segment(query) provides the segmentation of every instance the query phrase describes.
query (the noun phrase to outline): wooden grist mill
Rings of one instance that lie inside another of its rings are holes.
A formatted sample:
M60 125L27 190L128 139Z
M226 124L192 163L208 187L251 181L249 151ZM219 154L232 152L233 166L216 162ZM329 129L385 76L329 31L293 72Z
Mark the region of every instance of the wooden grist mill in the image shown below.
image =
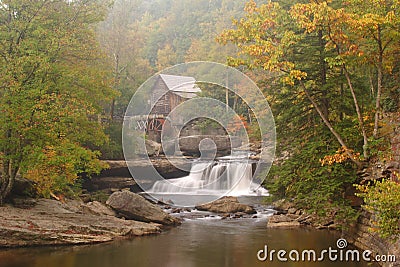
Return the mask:
M140 115L132 117L135 122L135 130L145 131L149 139L157 142L161 142L161 132L164 126L167 127L165 121L169 113L176 107L183 102L196 96L201 91L199 87L197 87L195 78L187 76L179 76L175 75L159 74L153 87L150 92L150 104L152 108L149 115ZM178 125L168 125L168 127L173 127Z

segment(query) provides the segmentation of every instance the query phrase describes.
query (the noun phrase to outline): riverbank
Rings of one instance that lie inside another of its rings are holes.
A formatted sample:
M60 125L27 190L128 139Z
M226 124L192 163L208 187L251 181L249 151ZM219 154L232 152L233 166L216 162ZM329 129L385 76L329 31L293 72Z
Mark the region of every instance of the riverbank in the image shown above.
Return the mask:
M98 202L94 202L84 203L79 200L67 200L60 201L49 199L23 199L17 206L7 205L0 208L0 247L6 248L30 246L69 245L76 245L100 243L140 236L160 233L165 226L162 224L149 221L147 222L126 219L117 212L109 207ZM164 218L170 217L168 214L161 214L157 217ZM161 209L154 211L155 212L163 213ZM180 224L177 220L174 224Z
M0 248L10 248L34 246L65 245L77 245L102 243L120 239L129 239L134 237L161 233L163 229L167 229L181 224L186 214L185 220L199 216L196 212L203 216L202 212L211 213L206 217L221 214L220 218L226 219L249 218L257 218L256 211L252 206L240 203L236 197L226 197L209 204L201 205L193 209L186 208L182 209L170 207L166 204L161 207L150 202L140 195L124 190L111 194L105 204L96 201L84 203L80 200L62 199L64 200L19 198L13 200L14 205L8 204L0 208Z
M105 267L116 266L123 267L174 266L219 267L223 266L236 267L258 267L265 266L280 267L287 264L299 267L317 266L322 267L360 267L377 266L362 262L330 262L326 254L324 260L317 263L311 263L307 261L291 261L283 263L278 260L275 253L273 260L260 261L257 257L257 252L267 245L269 250L294 249L301 251L312 248L318 251L326 249L330 246L334 247L339 236L336 232L316 230L310 227L304 227L288 229L280 228L272 228L266 229L266 220L273 211L265 206L256 206L257 214L234 218L235 216L224 218L223 213L219 215L205 211L171 208L172 215L184 218L182 225L170 229L159 235L138 237L127 240L111 242L103 244L83 246L25 248L6 250L0 250L0 261L4 267L34 267L38 266L55 267L65 266L84 267Z
M86 203L76 200L24 199L14 202L14 206L9 205L0 208L0 247L8 248L57 245L78 245L102 243L124 239L134 239L134 237L161 233L163 229L178 225L184 220L228 220L233 224L245 220L257 222L266 232L278 229L284 231L299 229L313 229L338 230L337 225L329 219L324 222L319 221L313 216L306 213L292 204L284 201L274 203L275 211L267 206L255 206L239 203L238 199L233 197L225 197L211 204L199 206L195 209L184 208L180 209L164 205L162 209L146 200L141 196L125 190L113 193L109 198L106 205L96 201ZM349 242L360 249L373 251L375 255L400 255L399 242L394 244L380 238L368 230L371 226L369 217L364 215L360 217L360 222L350 227L350 231L327 231L346 238ZM398 266L396 262L382 263L381 266L390 267Z
M395 255L397 261L393 262L379 262L379 265L385 267L400 267L400 239L395 242L381 237L377 233L373 231L374 226L371 220L373 215L366 211L362 210L360 215L357 221L351 225L347 225L346 229L341 229L339 224L335 223L333 217L322 220L315 215L305 213L302 209L298 209L293 203L284 200L280 200L273 203L272 206L277 212L269 218L268 217L267 228L294 228L304 226L308 226L320 230L328 229L336 231L351 244L361 250L370 250L373 256L380 255Z

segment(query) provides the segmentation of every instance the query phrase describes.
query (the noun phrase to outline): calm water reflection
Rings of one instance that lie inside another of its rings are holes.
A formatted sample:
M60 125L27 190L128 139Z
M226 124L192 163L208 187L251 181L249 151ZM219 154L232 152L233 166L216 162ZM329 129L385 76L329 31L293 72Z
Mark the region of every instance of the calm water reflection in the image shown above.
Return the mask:
M0 266L9 267L109 267L113 266L124 267L158 266L167 267L214 267L236 266L240 267L263 266L317 266L321 267L336 266L351 266L355 267L368 266L365 262L331 262L327 261L314 263L306 262L276 262L261 262L257 260L256 252L266 245L271 249L284 249L288 251L292 249L314 249L318 251L331 247L336 248L337 235L331 232L308 229L266 229L264 220L257 223L254 219L241 219L239 220L201 220L185 221L180 227L172 229L160 235L136 238L130 241L113 242L108 244L89 246L49 248L35 248L0 251Z

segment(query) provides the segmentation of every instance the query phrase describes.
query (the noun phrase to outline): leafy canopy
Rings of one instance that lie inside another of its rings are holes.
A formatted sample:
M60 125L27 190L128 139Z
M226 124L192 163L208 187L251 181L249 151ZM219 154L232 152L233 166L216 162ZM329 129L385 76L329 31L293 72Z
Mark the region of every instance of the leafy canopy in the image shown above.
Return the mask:
M105 8L100 1L84 1L42 0L38 1L18 0L5 0L0 2L0 64L1 68L0 81L0 164L2 168L0 182L0 200L4 199L11 189L17 172L37 182L43 195L48 195L51 190L61 190L64 185L73 183L79 173L98 171L103 167L97 159L98 153L92 151L86 147L92 145L99 145L105 142L106 138L95 118L101 109L102 102L114 94L109 85L109 74L107 70L107 63L99 49L93 29L94 24L103 18Z

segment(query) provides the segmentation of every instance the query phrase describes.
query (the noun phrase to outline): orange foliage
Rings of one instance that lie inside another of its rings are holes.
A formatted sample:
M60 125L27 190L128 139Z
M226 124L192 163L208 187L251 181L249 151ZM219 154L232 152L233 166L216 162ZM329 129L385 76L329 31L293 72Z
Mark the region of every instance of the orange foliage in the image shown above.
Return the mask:
M241 115L236 115L235 117L234 115L232 122L229 123L227 127L228 132L232 133L236 133L236 132L241 130L243 127L247 130L246 131L248 130L248 124L245 118Z
M342 163L350 159L349 153L348 152L353 155L353 160L359 160L360 158L360 153L354 153L354 151L345 147L342 147L338 149L334 155L328 155L323 158L319 160L322 166L327 165L332 165L335 163Z

